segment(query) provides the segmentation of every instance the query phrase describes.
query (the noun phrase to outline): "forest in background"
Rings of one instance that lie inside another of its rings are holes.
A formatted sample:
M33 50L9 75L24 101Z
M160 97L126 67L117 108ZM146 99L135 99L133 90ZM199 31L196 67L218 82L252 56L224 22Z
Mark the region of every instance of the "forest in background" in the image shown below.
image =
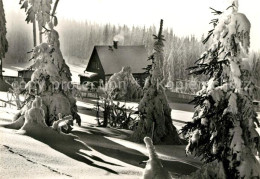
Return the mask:
M156 34L156 26L145 27L135 26L130 27L125 25L101 24L85 21L79 22L74 20L64 19L60 19L57 29L60 33L61 49L65 57L65 59L68 63L80 66L86 66L94 46L95 45L113 45L113 38L116 36L119 41L119 45L145 45L148 55L152 53L153 47L153 34ZM202 44L203 36L199 39L195 38L195 36L191 35L187 37L179 37L174 34L174 29L164 28L165 29L163 33L166 38L164 52L165 50L165 62L164 69L167 80L173 82L181 80L192 80L197 82L203 80L194 78L188 75L187 68L194 65L194 63L200 56L203 51L208 48L208 44L204 45ZM33 49L32 29L32 25L27 25L19 15L19 13L12 13L13 18L8 20L7 27L7 38L9 42L9 48L6 57L5 63L27 63L32 55L27 53ZM260 69L259 59L260 61L260 52L256 53L251 53L250 58L252 70L254 73L254 80L256 84L260 88L260 75L258 72ZM176 87L179 83L175 83ZM258 92L259 96L260 96L260 90Z
M79 22L74 20L60 19L57 29L60 33L61 49L65 57L77 57L72 59L78 61L68 61L69 63L77 65L86 66L89 58L93 49L94 45L112 45L114 36L119 35L119 45L145 45L148 55L152 53L153 41L153 34L156 34L156 26L144 27L134 26L130 27L125 25L99 24L88 22L89 21ZM166 27L163 33L165 37L165 55L166 63L165 67L170 68L166 71L170 72L167 75L172 79L186 79L188 73L185 69L193 64L194 62L205 48L201 45L203 44L193 36L185 37L179 37L174 34L174 29L168 29ZM8 32L7 37L9 41L9 49L6 55L6 63L26 63L30 58L30 54L26 54L33 48L32 37L32 26L27 24L23 21L19 21L16 19L20 19L19 14L14 13L11 20L8 21L7 28Z

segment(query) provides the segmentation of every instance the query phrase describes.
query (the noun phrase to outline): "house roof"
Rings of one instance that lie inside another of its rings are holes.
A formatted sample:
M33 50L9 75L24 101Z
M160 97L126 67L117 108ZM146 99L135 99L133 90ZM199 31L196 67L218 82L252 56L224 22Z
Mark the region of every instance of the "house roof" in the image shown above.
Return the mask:
M94 49L96 49L98 55L104 70L105 74L113 74L120 71L123 68L121 67L130 66L132 70L132 73L142 73L145 71L141 68L145 68L149 63L150 62L146 60L149 58L144 45L139 45L141 46L119 46L115 49L114 47L110 46L95 46Z

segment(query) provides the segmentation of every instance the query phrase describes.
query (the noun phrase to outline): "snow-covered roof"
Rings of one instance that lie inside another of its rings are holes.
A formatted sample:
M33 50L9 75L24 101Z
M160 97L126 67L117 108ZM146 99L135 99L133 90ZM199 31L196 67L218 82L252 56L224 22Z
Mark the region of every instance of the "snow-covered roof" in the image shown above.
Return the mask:
M34 72L36 70L32 69L24 69L20 70L16 70L19 72Z
M79 76L88 77L86 78L91 78L99 74L95 73L86 71L83 73L79 74Z
M132 70L132 73L142 73L145 71L141 68L145 68L150 62L146 60L148 59L148 55L144 45L140 45L138 46L119 46L115 48L111 46L94 46L93 52L90 58L90 62L93 55L95 50L96 50L98 56L105 72L105 74L113 74L120 71L123 67L130 66Z

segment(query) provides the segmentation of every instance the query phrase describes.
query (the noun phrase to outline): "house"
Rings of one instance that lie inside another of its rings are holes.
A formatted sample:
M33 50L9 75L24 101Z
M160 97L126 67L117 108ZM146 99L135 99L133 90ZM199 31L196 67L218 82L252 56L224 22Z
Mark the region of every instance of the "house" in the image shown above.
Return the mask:
M119 72L122 68L127 66L131 67L133 76L135 77L141 86L143 86L145 79L148 75L143 72L145 72L144 68L151 62L147 61L148 55L144 45L136 46L118 46L116 41L113 46L94 46L92 53L85 71L81 74L79 74L81 84L88 82L92 82L97 85L101 79L105 84L114 73Z
M18 73L18 77L21 78L26 82L30 81L31 79L32 73L33 75L34 70L30 69L26 69L22 70L19 70Z

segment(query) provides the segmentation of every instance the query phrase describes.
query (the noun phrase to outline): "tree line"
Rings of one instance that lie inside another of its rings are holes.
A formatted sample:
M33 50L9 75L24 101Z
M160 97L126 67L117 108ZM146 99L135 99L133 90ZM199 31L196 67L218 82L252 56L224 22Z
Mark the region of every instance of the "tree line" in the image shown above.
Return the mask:
M121 37L119 40L119 45L145 45L147 50L147 54L151 54L153 49L153 36L156 32L156 26L145 27L147 26L134 26L107 24L99 24L87 21L82 21L82 22L66 19L61 19L57 28L60 33L61 49L65 57L75 57L76 61L71 61L68 63L81 64L86 64L92 52L94 45L113 45L113 39L117 34ZM166 40L164 50L166 62L165 70L169 72L167 77L169 80L186 79L188 73L185 69L190 65L194 63L195 59L197 59L203 50L201 39L196 39L193 35L185 37L179 37L174 34L174 29L165 28L163 33ZM19 14L13 13L13 18L9 20L7 25L8 29L7 37L9 42L9 50L7 54L7 59L5 63L22 63L27 62L30 58L28 53L33 47L32 26L28 26L22 21L17 21Z
M82 22L78 22L73 20L62 20L59 24L58 28L60 28L61 48L63 51L65 56L73 56L83 60L77 63L81 64L85 62L89 59L94 46L95 45L113 45L113 38L118 35L120 36L119 41L119 45L145 45L147 50L147 54L151 54L153 49L153 36L156 32L156 26L150 26L149 27L143 26L134 26L130 27L126 25L100 24L93 23L86 21ZM196 39L193 35L185 37L179 37L174 34L174 29L170 28L166 28L163 33L166 39L165 44L164 50L166 62L165 71L170 72L167 75L169 80L186 79L188 78L188 73L185 69L194 63L195 59L199 57L204 48L201 42L201 39Z
M61 48L66 60L70 63L86 66L92 52L94 45L113 45L113 38L118 35L120 36L119 41L119 45L145 45L148 55L153 53L153 34L156 34L156 26L133 26L108 24L99 24L87 21L78 21L67 19L61 19L57 28L60 33ZM163 34L166 40L164 43L164 54L165 58L164 71L165 79L172 82L189 80L198 81L202 81L203 77L198 80L196 77L188 75L189 71L185 70L189 67L193 66L195 61L199 58L201 53L209 46L210 42L205 45L202 44L203 36L199 39L192 35L185 37L180 37L174 34L174 28L165 28ZM27 53L33 48L32 25L28 26L19 16L19 13L14 12L11 19L8 19L7 28L7 37L9 44L9 48L6 57L5 63L26 63L30 58L30 54ZM258 69L260 68L259 60L260 52L254 52L250 57L254 73L254 78L257 85L260 86ZM257 98L259 98L260 91L257 87ZM65 57L77 57L67 59ZM73 59L73 61L68 61L69 59Z

